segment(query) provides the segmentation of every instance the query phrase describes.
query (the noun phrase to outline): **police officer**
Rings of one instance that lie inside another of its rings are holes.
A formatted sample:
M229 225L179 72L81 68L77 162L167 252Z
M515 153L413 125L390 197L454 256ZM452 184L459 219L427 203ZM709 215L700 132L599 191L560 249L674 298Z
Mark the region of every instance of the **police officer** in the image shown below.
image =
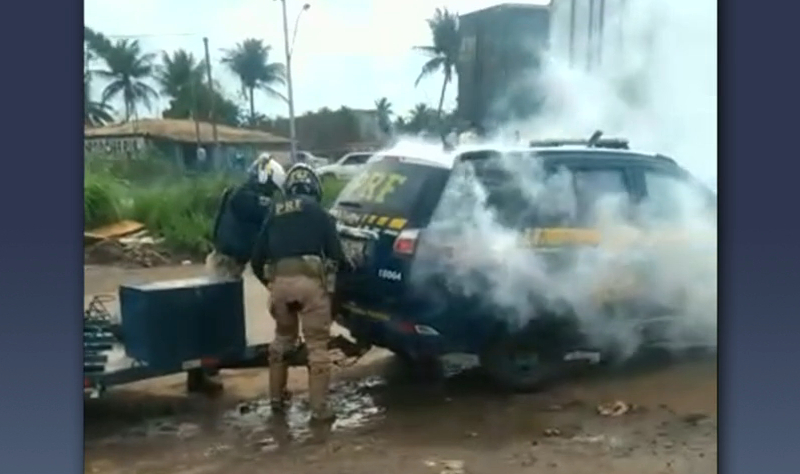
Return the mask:
M206 258L206 266L209 273L220 278L240 278L252 253L254 242L275 192L280 192L285 179L285 171L268 153L262 153L252 164L248 170L248 179L242 184L225 190L217 215L212 233L214 249Z
M219 278L240 279L252 253L253 245L270 205L272 196L281 189L285 175L282 168L269 154L263 153L253 163L248 171L248 179L240 185L226 189L219 207L212 234L214 250L206 257L206 270L211 275ZM190 391L200 390L217 391L223 388L216 369L196 369L188 373L188 386Z
M331 296L337 267L347 265L333 219L321 205L322 191L319 178L310 166L299 162L287 172L283 198L275 201L256 241L251 264L255 275L271 289L271 312L276 324L276 338L269 348L271 407L277 414L285 410L288 367L285 356L296 348L300 324L308 350L309 396L313 420L330 421L335 417L326 403L331 374L331 362L328 350L332 321Z

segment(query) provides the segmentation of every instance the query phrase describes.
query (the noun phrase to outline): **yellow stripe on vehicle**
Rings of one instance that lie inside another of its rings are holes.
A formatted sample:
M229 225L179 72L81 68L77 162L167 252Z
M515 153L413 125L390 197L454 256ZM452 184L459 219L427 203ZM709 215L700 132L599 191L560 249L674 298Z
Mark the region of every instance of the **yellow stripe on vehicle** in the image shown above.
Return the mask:
M363 309L351 303L345 303L341 306L355 314L365 316L374 319L383 321L387 321L391 319L389 315L384 313Z
M381 227L385 225L389 219L390 218L386 216L382 216L377 219L376 224L377 226Z
M709 236L692 234L684 232L657 231L653 232L641 231L629 228L617 229L602 233L599 229L587 228L527 228L522 233L522 240L524 244L533 247L584 246L596 246L601 244L621 248L634 244L664 245L687 242L696 242L705 240L712 241Z
M536 247L560 246L571 245L598 245L601 241L601 235L599 231L595 229L583 228L531 228L523 230L523 241L527 244Z
M406 219L400 218L394 218L389 221L388 226L389 228L397 230L401 230L406 225L407 221Z

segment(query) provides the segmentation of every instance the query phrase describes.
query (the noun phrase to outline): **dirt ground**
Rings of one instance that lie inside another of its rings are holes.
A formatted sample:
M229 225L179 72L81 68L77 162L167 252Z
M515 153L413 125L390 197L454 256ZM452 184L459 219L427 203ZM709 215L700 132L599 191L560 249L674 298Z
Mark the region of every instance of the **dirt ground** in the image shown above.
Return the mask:
M632 474L667 473L713 473L717 471L717 361L639 364L621 371L598 370L564 382L543 393L522 395L501 394L465 361L450 361L452 375L437 383L415 381L387 354L376 350L355 365L337 370L331 399L338 417L332 426L309 427L302 369L293 369L290 385L295 400L286 419L273 419L266 404L267 371L259 369L225 372L226 394L214 399L185 395L182 376L164 377L113 389L102 398L85 402L85 473L168 473L181 474L294 473L351 474L383 472L387 474L528 473L609 473ZM132 270L109 267L85 267L85 294L114 293L121 282L191 277L203 270L197 265ZM269 341L272 329L265 290L249 275L246 280L248 336L251 342ZM620 400L628 410L619 416L604 416L597 407Z

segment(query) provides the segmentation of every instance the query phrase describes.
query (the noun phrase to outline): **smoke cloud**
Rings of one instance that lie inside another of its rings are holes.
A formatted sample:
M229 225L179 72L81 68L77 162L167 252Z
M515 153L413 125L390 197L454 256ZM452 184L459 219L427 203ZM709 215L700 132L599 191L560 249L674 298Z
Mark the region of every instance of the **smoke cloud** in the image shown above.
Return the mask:
M641 203L631 204L621 194L605 193L590 206L579 199L574 186L589 192L604 184L563 169L548 173L530 156L506 154L491 161L493 180L479 179L472 164L457 165L429 228L425 231L412 277L421 283L432 276L445 283L449 292L488 301L497 309L494 313L513 329L547 313L569 313L580 321L581 329L592 343L626 354L653 340L673 349L699 345L716 349L717 317L717 251L716 197L688 185L654 181L647 184L655 195ZM563 25L569 24L569 1L554 6L553 38L543 71L523 80L535 82L544 97L544 112L531 121L509 124L483 146L506 142L519 133L523 138L587 137L596 130L630 139L633 148L656 151L672 157L708 186L716 190L716 83L716 3L709 0L629 0L625 2L607 0L602 62L587 71L585 46L576 48L577 61L569 64ZM538 236L532 227L562 227L578 218L601 233L601 242L572 251L531 245ZM470 146L466 145L446 156L422 143L400 142L395 152L409 148L446 162ZM585 15L576 15L578 30Z

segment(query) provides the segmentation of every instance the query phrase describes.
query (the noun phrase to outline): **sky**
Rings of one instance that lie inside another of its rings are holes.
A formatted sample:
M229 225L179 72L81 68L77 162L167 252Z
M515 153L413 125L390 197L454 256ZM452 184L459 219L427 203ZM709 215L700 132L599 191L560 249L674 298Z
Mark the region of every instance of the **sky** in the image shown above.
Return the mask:
M442 75L435 75L413 86L426 57L413 49L413 45L430 45L431 38L426 21L437 7L446 7L455 12L465 13L503 2L485 0L307 0L311 7L300 16L293 52L293 84L296 115L326 107L334 109L344 106L361 109L373 108L377 98L388 97L395 113L405 113L420 101L434 107L438 104ZM257 38L272 46L271 61L285 62L281 2L273 0L84 0L84 24L113 38L118 35L138 37L144 50L155 52L185 49L199 58L203 57L203 37L208 37L214 77L220 82L228 95L241 101L239 81L219 64L223 51L248 38ZM256 110L268 116L288 115L288 105L259 93L256 99ZM286 0L290 32L305 2L301 0ZM444 108L455 108L456 82L449 87ZM159 114L168 104L163 98L148 115ZM546 4L544 0L519 0L513 3ZM93 95L98 96L104 84L94 86Z

